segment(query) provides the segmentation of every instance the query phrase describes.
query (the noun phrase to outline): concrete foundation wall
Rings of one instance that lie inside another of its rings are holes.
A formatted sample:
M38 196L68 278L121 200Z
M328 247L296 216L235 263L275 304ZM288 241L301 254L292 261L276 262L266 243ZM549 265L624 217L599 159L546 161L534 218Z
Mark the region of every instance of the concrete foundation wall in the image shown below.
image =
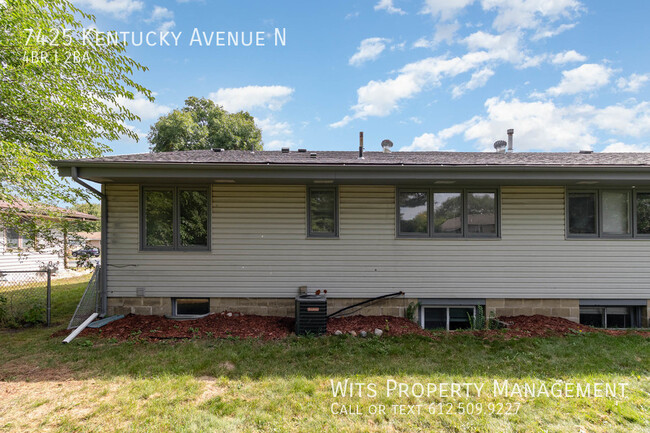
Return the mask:
M488 318L492 314L499 316L532 315L542 315L560 317L579 323L580 316L579 299L486 299L486 315Z
M225 311L239 312L245 314L253 314L265 316L274 316L293 317L295 309L293 298L210 298L210 311L218 313ZM110 297L108 301L108 315L123 314L172 315L172 305L171 298L155 297ZM396 298L378 301L354 313L361 315L384 315L405 317L407 308L410 303L416 304L418 299ZM340 309L365 300L361 298L328 299L328 312L332 313Z

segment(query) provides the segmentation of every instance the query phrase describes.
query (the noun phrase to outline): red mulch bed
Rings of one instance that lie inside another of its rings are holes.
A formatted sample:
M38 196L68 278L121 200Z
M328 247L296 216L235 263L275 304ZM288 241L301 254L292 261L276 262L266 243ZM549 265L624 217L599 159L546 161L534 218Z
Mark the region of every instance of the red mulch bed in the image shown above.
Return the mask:
M199 319L187 320L174 320L159 316L129 314L122 319L111 322L99 329L87 328L80 335L85 336L100 336L104 338L113 338L119 341L132 340L145 340L156 341L170 339L213 338L257 338L267 340L283 339L292 334L294 330L294 319L286 317L247 315L233 312L224 312ZM528 337L540 337L563 336L577 333L600 332L610 335L640 335L650 339L650 331L622 330L604 330L578 324L563 318L543 316L539 315L500 317L500 321L508 325L508 328L493 330L461 331L433 333L422 329L416 324L404 318L389 316L362 316L361 315L329 319L327 329L327 335L334 335L337 330L345 334L367 332L369 336L374 335L374 329L381 329L384 336L420 335L436 339L444 335L452 335L456 333L469 333L475 336L489 340L498 339L512 339ZM55 332L51 337L60 337L68 334L67 329Z

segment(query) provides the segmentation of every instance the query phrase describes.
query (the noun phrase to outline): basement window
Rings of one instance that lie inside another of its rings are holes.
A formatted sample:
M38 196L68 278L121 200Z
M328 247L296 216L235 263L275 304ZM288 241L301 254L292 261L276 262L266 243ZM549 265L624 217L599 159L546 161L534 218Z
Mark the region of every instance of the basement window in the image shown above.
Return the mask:
M639 307L629 306L582 306L580 309L580 323L586 325L601 328L631 328L640 326L640 311Z
M210 311L210 305L209 298L175 298L172 300L173 316L189 316L187 317L207 315Z
M471 306L438 306L432 307L426 306L422 308L421 323L423 328L431 330L437 329L448 330L467 329L471 328L471 321L475 316L475 307Z

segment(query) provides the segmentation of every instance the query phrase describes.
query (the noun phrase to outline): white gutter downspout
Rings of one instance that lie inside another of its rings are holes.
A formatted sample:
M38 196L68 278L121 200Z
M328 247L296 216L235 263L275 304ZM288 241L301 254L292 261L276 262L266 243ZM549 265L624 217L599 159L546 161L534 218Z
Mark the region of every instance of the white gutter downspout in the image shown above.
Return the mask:
M100 263L101 268L100 273L101 297L100 316L102 317L106 315L107 311L107 234L108 212L108 200L106 195L79 178L77 167L71 167L71 179L101 198L101 218Z

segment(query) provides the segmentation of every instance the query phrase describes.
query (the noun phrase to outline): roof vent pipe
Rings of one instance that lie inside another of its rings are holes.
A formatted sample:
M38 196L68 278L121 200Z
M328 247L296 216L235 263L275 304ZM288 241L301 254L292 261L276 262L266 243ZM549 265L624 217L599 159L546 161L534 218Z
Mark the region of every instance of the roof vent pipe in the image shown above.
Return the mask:
M497 153L505 153L507 144L506 141L502 140L499 140L494 143L494 147Z
M362 130L359 134L359 150L358 159L363 159L363 134Z
M508 139L507 144L507 148L508 152L513 152L513 139L514 129L508 129L507 131Z
M381 142L381 147L383 148L383 152L386 153L390 153L393 146L393 142L390 140L386 139Z

